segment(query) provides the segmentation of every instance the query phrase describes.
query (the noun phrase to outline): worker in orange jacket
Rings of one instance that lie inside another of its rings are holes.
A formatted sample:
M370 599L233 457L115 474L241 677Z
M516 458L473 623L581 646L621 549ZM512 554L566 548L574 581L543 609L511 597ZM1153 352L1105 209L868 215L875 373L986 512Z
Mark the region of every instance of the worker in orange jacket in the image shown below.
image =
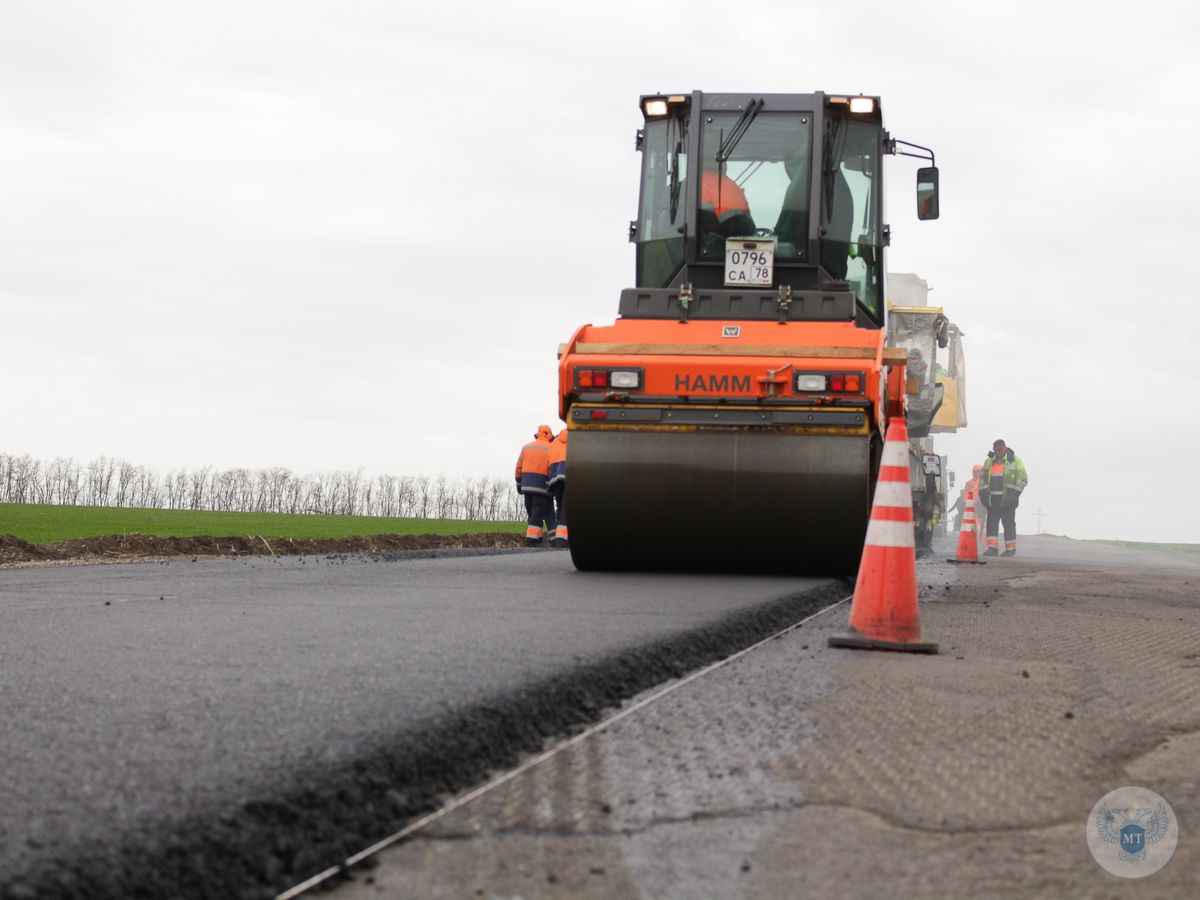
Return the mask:
M528 518L525 545L529 547L539 546L543 532L543 523L551 534L555 528L553 504L549 492L550 455L552 432L548 425L539 425L533 441L524 445L518 458L515 473L518 492L524 497Z
M968 481L968 486L973 493L976 516L975 526L978 552L982 556L986 549L986 522L988 511L980 498L981 482L983 467L975 464L972 471L972 479Z
M750 213L749 203L743 190L735 181L722 173L707 169L701 173L701 201L702 223L706 212L711 212L715 219L715 230L724 237L755 235L756 228Z
M568 431L565 427L551 443L549 483L554 502L556 527L551 542L553 547L560 549L567 548L569 537L566 515L565 498L567 467L567 453Z
M977 465L973 467L972 477L966 481L958 499L955 508L958 518L957 531L961 531L962 521L965 515L968 494L972 496L971 503L975 512L975 531L979 553L983 554L985 547L985 538L983 526L987 510L979 499L980 481L982 466Z

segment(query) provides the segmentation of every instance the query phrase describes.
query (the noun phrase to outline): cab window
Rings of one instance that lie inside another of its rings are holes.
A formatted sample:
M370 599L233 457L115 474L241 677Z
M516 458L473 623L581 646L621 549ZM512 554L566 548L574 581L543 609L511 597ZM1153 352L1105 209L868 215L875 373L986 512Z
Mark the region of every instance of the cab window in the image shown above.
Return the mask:
M662 287L668 286L684 261L684 182L687 176L686 135L685 119L673 116L648 121L644 130L642 149L643 157L642 168L641 206L637 223L637 282L639 286Z
M821 266L834 278L849 282L859 302L875 316L879 316L882 254L879 223L880 145L878 124L833 116L827 124L824 181L824 208L822 213Z
M702 114L702 169L698 225L700 258L723 259L725 240L731 237L773 237L776 245L776 260L806 260L808 251L811 141L811 115L795 113L762 113L754 117L739 138L731 142L741 115L737 111Z

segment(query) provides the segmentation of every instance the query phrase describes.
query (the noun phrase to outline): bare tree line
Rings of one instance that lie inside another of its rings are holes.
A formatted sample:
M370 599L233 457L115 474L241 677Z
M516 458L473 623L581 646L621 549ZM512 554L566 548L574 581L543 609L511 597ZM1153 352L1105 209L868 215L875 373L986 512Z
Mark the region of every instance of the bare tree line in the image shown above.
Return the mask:
M267 469L173 469L164 473L120 459L102 456L82 465L69 457L40 462L27 454L18 456L0 453L0 503L52 504L128 508L175 509L499 521L525 519L524 506L511 480L484 477L450 479L445 476L365 476L362 469L299 475L281 466Z

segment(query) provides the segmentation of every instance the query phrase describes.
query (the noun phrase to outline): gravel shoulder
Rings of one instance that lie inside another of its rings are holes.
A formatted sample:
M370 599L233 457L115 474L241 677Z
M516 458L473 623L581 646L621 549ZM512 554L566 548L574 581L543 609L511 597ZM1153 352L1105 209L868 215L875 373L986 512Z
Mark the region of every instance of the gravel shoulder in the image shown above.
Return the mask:
M382 855L332 894L337 900L520 896L526 898L769 898L793 896L1192 898L1200 879L1200 565L1192 556L1099 546L1052 538L1023 539L1021 555L980 566L948 565L944 553L920 564L923 637L941 643L935 657L828 649L825 640L846 625L845 605L676 691L448 816ZM1094 862L1085 844L1086 819L1095 801L1124 783L1150 786L1173 804L1181 838L1172 862L1151 878L1132 882L1109 875Z

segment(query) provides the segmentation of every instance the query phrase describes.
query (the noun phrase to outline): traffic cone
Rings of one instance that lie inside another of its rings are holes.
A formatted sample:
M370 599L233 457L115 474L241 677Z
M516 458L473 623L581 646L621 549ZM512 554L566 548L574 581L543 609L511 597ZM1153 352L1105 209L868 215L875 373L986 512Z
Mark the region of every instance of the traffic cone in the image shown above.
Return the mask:
M937 644L920 642L912 497L908 461L907 430L904 418L896 415L889 424L862 558L852 601L848 634L829 637L828 644L834 647L937 653Z
M976 563L985 564L979 559L977 533L978 528L977 522L975 494L974 490L968 490L965 500L963 514L955 560L950 562L963 563Z

